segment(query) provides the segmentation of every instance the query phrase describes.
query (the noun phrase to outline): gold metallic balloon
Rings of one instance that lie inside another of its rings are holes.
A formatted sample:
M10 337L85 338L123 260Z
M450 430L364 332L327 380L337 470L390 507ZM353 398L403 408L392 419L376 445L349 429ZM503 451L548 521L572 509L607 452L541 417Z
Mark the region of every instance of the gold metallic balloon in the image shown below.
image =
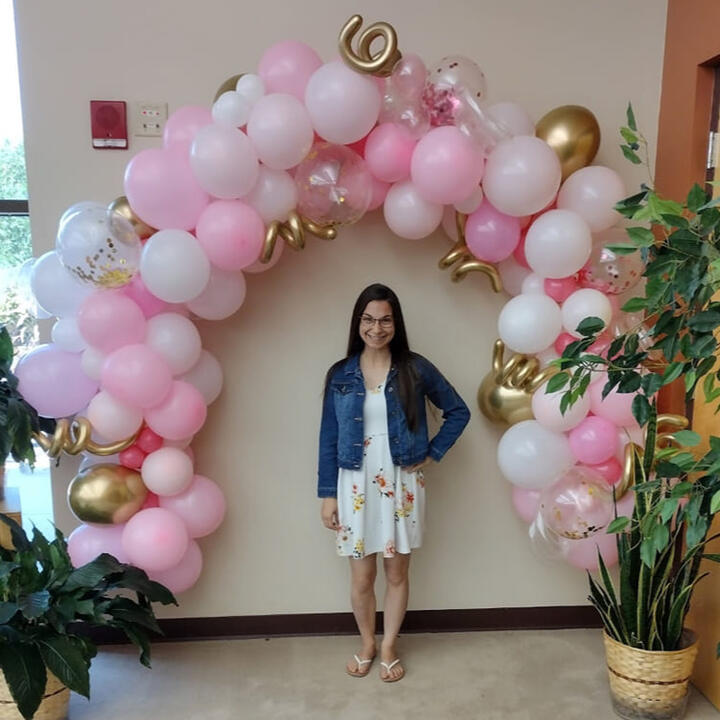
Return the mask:
M331 240L337 238L337 231L335 225L322 226L308 219L301 216L294 210L289 213L287 220L282 223L275 221L268 226L260 258L260 262L265 264L269 262L273 255L278 237L282 238L293 250L301 250L305 248L306 233L325 240Z
M217 101L220 96L226 92L235 91L238 80L246 73L241 73L232 76L226 79L218 88L214 96L213 100L213 104Z
M353 15L344 25L339 35L338 48L342 58L353 69L358 72L380 76L389 76L395 66L402 56L397 46L397 34L394 28L388 22L377 22L370 26L361 33L358 40L358 48L356 52L352 46L352 41L362 25L364 19L359 15ZM381 48L375 54L371 53L371 44L378 38L382 39L383 43Z
M494 423L503 426L513 425L524 420L534 419L531 403L533 393L550 377L557 372L557 368L551 367L541 370L536 358L516 353L505 363L504 358L505 344L500 340L496 340L493 350L493 368L484 378L478 391L477 399L480 409L485 416Z
M83 417L78 417L71 422L66 418L58 419L53 435L43 432L34 433L33 437L51 459L57 457L63 452L69 455L76 455L83 451L100 456L106 456L121 452L133 444L140 430L133 435L120 441L104 444L99 444L92 440L92 427L89 420Z
M141 240L149 237L154 234L156 230L142 221L134 212L131 208L126 196L120 196L113 201L108 207L108 212L113 213L117 213L130 222L135 232Z
M591 111L585 107L574 105L566 105L555 108L542 117L536 125L536 136L542 139L550 145L559 157L562 168L562 179L564 180L575 171L590 164L597 153L599 147L601 135L597 120Z
M139 473L119 465L107 463L91 466L82 471L73 479L68 489L68 503L74 515L83 522L106 524L122 524L139 511L146 499L148 491Z

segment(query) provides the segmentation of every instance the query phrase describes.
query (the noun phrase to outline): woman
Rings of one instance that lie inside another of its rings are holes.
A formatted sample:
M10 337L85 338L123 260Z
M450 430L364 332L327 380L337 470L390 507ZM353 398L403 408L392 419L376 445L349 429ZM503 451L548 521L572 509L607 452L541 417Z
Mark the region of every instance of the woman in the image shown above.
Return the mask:
M376 653L375 636L375 601L376 553L382 553L387 587L384 605L384 636L381 646L381 679L386 682L398 681L405 675L394 647L408 602L408 572L411 550L421 546L424 512L424 468L441 459L463 431L469 419L469 410L456 391L429 361L409 349L401 308L396 294L384 285L374 283L362 291L352 312L347 357L334 364L327 373L320 433L318 495L322 500L322 523L336 532L338 554L350 557L352 608L362 640L362 648L346 666L347 673L358 678L367 675ZM443 412L443 425L433 439L429 441L425 408L426 397Z

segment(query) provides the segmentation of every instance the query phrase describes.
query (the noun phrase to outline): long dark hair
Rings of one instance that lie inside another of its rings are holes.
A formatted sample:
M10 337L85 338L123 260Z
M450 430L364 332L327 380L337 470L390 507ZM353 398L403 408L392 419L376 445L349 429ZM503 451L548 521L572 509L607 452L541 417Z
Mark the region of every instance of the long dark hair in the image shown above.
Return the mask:
M418 404L415 390L418 378L417 372L412 361L412 353L409 348L406 329L399 299L392 289L378 282L365 288L358 297L353 308L350 325L346 357L333 365L326 375L325 386L326 390L333 374L349 357L360 354L364 348L364 343L359 333L360 318L368 304L373 301L387 301L391 306L394 325L394 335L390 343L391 360L398 372L397 385L400 401L404 411L408 426L413 431L417 428L418 418Z

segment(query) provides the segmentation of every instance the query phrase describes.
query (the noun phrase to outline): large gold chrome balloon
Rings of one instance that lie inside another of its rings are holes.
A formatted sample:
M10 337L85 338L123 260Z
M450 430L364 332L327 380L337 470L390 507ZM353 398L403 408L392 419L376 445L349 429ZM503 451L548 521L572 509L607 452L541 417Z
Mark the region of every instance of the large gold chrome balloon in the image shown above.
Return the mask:
M555 108L542 117L536 125L536 136L542 139L550 145L559 157L562 168L562 179L564 180L575 171L590 164L597 153L599 147L601 135L598 121L590 110L582 106L572 105L566 105Z
M105 524L122 524L140 510L147 496L148 491L139 473L119 465L107 463L91 466L80 472L73 480L68 489L68 501L73 514L82 522Z
M120 196L110 203L107 210L111 214L116 213L126 219L132 225L135 232L141 240L149 237L154 234L156 230L142 221L134 212L130 206L126 196Z
M243 77L244 73L240 73L232 76L223 81L217 90L214 96L213 101L213 105L218 99L218 98L226 92L235 91L238 80Z
M550 377L558 371L553 366L540 371L540 364L536 358L516 353L505 363L504 358L505 344L500 340L494 343L492 369L485 377L478 390L477 400L481 411L493 423L503 426L513 425L524 420L534 419L531 403L533 393Z

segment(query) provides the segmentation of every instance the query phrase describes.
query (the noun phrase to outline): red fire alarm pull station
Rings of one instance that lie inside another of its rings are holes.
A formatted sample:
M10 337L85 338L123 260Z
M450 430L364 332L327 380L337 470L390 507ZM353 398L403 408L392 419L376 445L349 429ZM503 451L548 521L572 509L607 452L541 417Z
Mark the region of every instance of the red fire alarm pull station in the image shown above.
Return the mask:
M102 101L90 100L92 144L95 149L128 149L128 140L126 106L125 101Z

